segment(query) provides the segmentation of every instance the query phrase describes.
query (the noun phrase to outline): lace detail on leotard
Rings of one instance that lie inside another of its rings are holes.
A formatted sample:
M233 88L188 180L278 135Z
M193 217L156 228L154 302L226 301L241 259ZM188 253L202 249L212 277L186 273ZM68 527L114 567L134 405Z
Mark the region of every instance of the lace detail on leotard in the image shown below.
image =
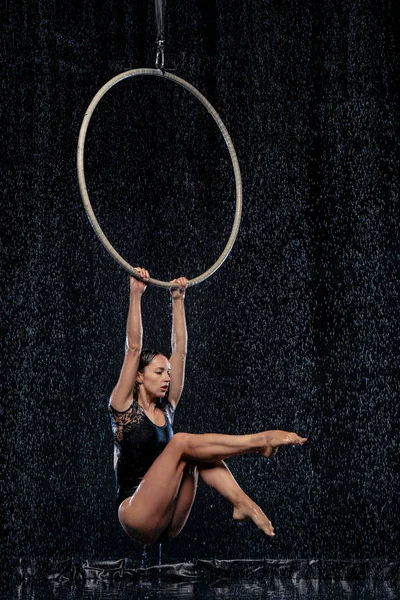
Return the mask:
M140 405L134 400L129 408L125 411L121 412L117 410L109 404L109 409L111 420L111 424L115 442L119 445L121 442L125 433L132 430L136 426L142 423L145 417ZM168 401L164 401L160 407L166 418L172 426L173 423L175 411L172 405Z
M131 405L127 410L122 412L118 411L109 404L109 410L111 418L111 422L114 438L117 444L121 442L125 433L132 430L136 426L140 424L144 420L144 416L137 402L133 401Z

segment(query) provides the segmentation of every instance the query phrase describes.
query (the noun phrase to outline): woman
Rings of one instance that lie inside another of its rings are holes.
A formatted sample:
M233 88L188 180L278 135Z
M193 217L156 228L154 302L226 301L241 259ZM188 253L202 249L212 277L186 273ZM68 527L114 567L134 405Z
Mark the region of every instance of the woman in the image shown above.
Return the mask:
M172 281L180 287L170 289L172 300L172 354L170 359L155 351L142 351L141 298L150 274L144 269L138 268L142 281L130 277L130 302L127 323L126 352L119 380L112 393L109 407L116 449L116 472L119 504L118 515L122 527L133 540L145 544L169 540L177 536L185 525L195 498L198 476L208 485L214 488L234 506L233 518L237 520L252 520L267 536L274 536L274 530L267 516L240 488L223 460L232 456L253 452L259 453L268 458L273 457L279 446L291 444L300 445L307 441L296 434L277 430L248 435L201 434L172 433L172 424L174 413L183 390L187 342L184 302L187 279L182 278Z

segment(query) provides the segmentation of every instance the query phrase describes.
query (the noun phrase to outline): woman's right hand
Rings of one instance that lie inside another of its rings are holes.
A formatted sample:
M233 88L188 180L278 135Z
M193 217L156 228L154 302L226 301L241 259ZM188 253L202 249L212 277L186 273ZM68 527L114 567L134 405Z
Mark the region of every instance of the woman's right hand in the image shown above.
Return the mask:
M134 267L139 273L141 277L141 280L136 279L134 276L130 276L130 291L137 294L142 295L145 290L147 286L147 283L150 277L149 273L146 269L138 267Z

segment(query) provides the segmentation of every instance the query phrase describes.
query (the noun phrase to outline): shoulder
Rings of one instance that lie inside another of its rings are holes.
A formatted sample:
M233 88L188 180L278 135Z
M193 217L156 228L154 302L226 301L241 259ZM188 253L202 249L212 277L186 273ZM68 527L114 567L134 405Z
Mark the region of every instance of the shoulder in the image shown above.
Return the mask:
M115 415L122 414L120 415L125 414L133 409L133 406L135 402L133 399L132 401L128 408L122 411L121 410L117 410L112 404L112 398L110 397L108 405L108 411L112 414L117 414Z
M108 411L112 421L118 424L125 426L129 424L138 424L143 419L143 415L140 409L138 402L134 399L128 408L122 411L116 409L111 403L111 398L108 405Z

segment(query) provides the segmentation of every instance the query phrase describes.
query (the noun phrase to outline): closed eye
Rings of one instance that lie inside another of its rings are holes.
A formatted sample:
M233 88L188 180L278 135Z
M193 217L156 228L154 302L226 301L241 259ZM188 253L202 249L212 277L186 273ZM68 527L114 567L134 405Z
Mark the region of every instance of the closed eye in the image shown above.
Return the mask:
M155 373L161 375L164 371L164 369L160 369L162 370L158 369L160 370L155 371ZM169 377L170 375L171 377L171 372L170 370L166 370L166 371Z

